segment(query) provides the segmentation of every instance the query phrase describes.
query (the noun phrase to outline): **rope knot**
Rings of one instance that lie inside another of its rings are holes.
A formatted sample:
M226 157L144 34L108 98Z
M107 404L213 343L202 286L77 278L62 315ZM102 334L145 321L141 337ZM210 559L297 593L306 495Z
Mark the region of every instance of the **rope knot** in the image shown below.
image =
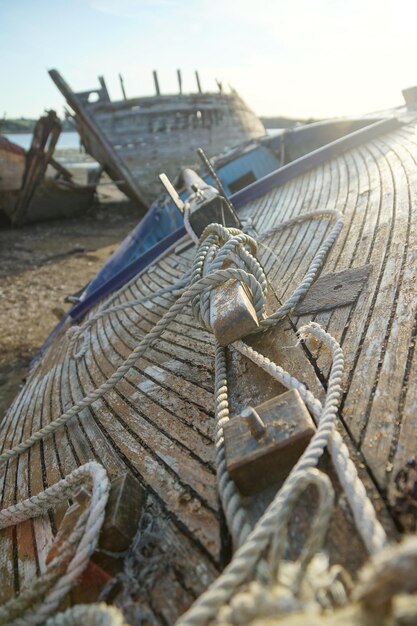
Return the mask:
M194 314L198 320L205 328L212 330L210 319L210 299L212 290L229 280L237 280L245 286L256 313L258 320L262 319L264 314L267 283L264 271L256 257L257 247L256 241L249 235L236 228L229 228L213 223L206 227L200 238L191 273L191 284L200 283L201 289L193 299L191 303Z
M66 333L66 336L69 341L68 347L70 355L76 360L82 358L86 353L88 349L88 336L86 333L86 329L81 326L75 324L69 328Z

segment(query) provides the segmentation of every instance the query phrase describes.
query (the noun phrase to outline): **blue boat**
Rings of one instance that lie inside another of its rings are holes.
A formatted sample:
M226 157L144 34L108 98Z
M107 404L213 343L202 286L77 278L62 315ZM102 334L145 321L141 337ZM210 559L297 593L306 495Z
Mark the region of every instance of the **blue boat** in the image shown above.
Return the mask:
M347 143L351 135L381 121L381 118L371 117L319 122L290 129L256 140L249 141L213 159L213 163L224 190L237 209L246 196L244 188L255 189L262 188L262 180L275 173L290 171L291 176L295 175L300 159L300 167L304 167L305 155L329 145L324 154L332 150L332 144L345 136ZM80 301L70 312L71 317L75 320L83 316L96 302L124 284L168 247L181 238L185 233L182 215L168 195L164 192L152 205L144 217L122 242L119 247L89 284L80 297ZM181 185L181 177L179 176L179 196L185 201L188 192ZM213 178L207 174L202 177L210 185L215 185ZM343 147L343 142L334 146L336 151ZM367 135L359 133L360 141L365 140ZM312 161L316 162L318 157L313 156Z

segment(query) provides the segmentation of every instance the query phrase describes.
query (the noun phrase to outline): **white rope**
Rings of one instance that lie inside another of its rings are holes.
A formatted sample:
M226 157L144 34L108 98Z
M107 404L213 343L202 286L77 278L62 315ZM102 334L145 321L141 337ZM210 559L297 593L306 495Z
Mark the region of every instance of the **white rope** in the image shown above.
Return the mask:
M183 289L189 282L189 273L186 273L181 280L175 282L172 286L161 289L144 297L126 302L112 307L104 306L95 314L84 322L81 326L77 325L71 326L66 333L70 340L68 349L72 354L73 358L77 360L85 356L88 350L89 346L90 335L87 331L101 319L112 314L133 308L151 301L163 295L169 294L177 297L182 294ZM115 300L112 296L111 301Z
M253 530L248 521L239 494L227 473L224 454L223 427L229 417L227 377L224 349L216 345L216 415L217 419L216 450L219 490L228 523L239 547L231 563L210 588L178 622L181 626L201 624L214 617L222 604L228 601L239 585L250 575L276 530L277 519L284 519L292 502L293 495L302 479L315 468L325 448L332 440L334 449L333 456L343 486L346 490L357 524L365 522L366 544L376 551L385 539L378 528L375 513L349 457L346 445L335 437L334 425L340 400L343 369L343 353L336 341L317 324L310 324L299 331L304 336L313 335L328 346L332 354L332 365L324 407L295 379L259 354L252 351L250 358L276 377L286 378L289 386L296 386L318 421L317 431L275 498ZM44 437L54 432L80 411L94 403L117 384L189 302L195 315L205 328L210 328L210 297L212 289L231 279L245 283L251 294L255 311L263 329L274 325L293 309L309 288L342 226L342 216L336 211L319 212L336 219L336 223L314 258L302 282L292 295L273 315L264 319L267 283L264 271L255 257L257 245L254 239L238 230L213 224L207 227L199 241L199 246L192 267L190 285L152 329L139 343L129 356L102 385L93 390L71 408L26 440L0 455L1 463L22 453ZM135 301L100 311L86 324L93 323L104 315L139 304ZM318 212L298 217L283 224L272 231L303 221L317 218ZM12 518L27 514L24 502L11 511ZM248 355L251 349L241 341L233 345ZM30 504L31 513L41 504L42 493L39 500ZM53 498L53 491L46 490L47 498ZM227 267L231 259L238 267ZM312 541L320 535L316 527ZM60 589L67 584L59 579ZM377 539L371 539L372 528Z
M228 394L226 358L226 350L216 342L215 365L215 408L216 420L215 443L217 477L219 493L227 524L235 545L237 547L245 542L252 529L242 502L241 496L227 470L224 443L224 427L230 418Z
M323 211L316 211L307 213L287 221L270 230L262 236L261 240L279 231L301 222L318 219L319 217L328 216L337 221L331 231L315 255L302 281L289 298L270 316L267 319L260 322L261 328L269 327L273 326L286 315L293 311L299 302L305 295L321 268L328 253L340 233L343 226L343 216L338 210L325 210Z
M255 566L276 530L276 519L279 512L287 506L294 488L300 477L304 475L305 471L315 467L329 441L337 414L341 391L341 382L343 371L343 355L342 351L334 339L319 327L304 326L304 332L313 334L326 344L330 349L332 354L332 362L327 395L317 430L303 453L269 506L243 544L237 550L231 562L206 592L201 595L194 604L177 622L177 626L199 626L206 623L215 617L220 607L228 602L237 588L253 573Z
M96 547L100 530L102 525L109 492L109 482L105 469L99 464L92 461L72 471L68 476L39 494L0 511L0 528L5 528L42 515L49 509L55 507L69 498L74 498L81 485L87 485L91 490L91 498L87 509L80 517L67 542L57 548L57 553L48 566L47 570L29 590L23 592L0 607L0 623L15 626L34 626L42 623L51 615L82 573ZM66 570L62 570L66 564Z
M292 490L284 507L279 510L277 515L275 535L272 536L270 553L268 560L271 582L278 582L282 562L287 542L288 528L294 507L302 492L311 485L315 486L318 493L318 502L311 526L308 539L305 544L298 560L298 571L293 584L293 591L296 596L308 566L315 554L322 548L333 509L334 499L334 490L327 475L313 468L309 468L303 473L298 473L295 477Z
M385 531L376 516L375 510L367 494L363 483L360 479L355 465L350 458L349 450L338 431L334 429L332 433L329 445L330 454L340 482L346 495L354 517L356 526L370 554L374 554L383 548L387 539ZM322 412L322 403L307 389L304 384L277 365L242 341L237 341L232 346L289 389L293 388L298 390L301 397L315 418L317 423ZM318 328L316 324L312 324L299 330L299 336L308 336L307 329L318 337Z
M248 583L234 595L229 604L222 606L216 618L215 626L234 624L240 626L268 618L276 619L281 616L304 608L305 603L316 605L317 609L323 606L327 608L346 600L346 591L333 568L326 568L327 560L323 554L317 555L323 544L330 517L333 511L334 493L330 480L325 474L315 469L310 469L298 476L288 500L287 506L278 511L276 522L276 533L272 536L268 558L269 570L268 585L263 584L255 579ZM318 492L318 503L314 513L308 537L297 562L283 561L284 550L287 544L288 527L294 506L302 493L312 484Z
M117 608L103 603L93 604L77 605L66 610L50 618L46 621L45 626L128 626L121 611Z

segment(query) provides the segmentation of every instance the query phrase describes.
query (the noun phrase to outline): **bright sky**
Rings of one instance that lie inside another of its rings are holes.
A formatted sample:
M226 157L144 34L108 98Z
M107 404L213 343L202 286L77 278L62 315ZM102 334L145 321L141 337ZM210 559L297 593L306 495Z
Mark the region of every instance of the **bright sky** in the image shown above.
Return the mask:
M79 91L97 86L97 75L104 74L112 98L121 99L117 73L122 72L128 96L153 94L152 70L157 68L162 92L177 91L176 70L181 67L185 91L195 90L194 70L198 68L204 90L215 90L215 77L233 85L252 108L260 115L284 115L292 117L355 115L402 104L401 88L417 84L417 4L414 0L0 0L0 117L37 116L47 107L62 113L64 101L47 74L47 68L57 68L73 88Z

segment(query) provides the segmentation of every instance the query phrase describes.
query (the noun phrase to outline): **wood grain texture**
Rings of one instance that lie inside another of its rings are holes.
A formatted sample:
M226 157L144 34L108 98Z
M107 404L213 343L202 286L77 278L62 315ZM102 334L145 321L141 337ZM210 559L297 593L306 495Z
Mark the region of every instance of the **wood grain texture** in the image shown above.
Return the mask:
M286 318L276 328L249 340L251 344L303 381L322 400L326 389L330 364L328 351L315 345L297 345L296 329L308 321L317 320L342 344L347 362L339 429L352 452L353 458L390 536L395 536L395 524L404 523L398 508L397 475L415 455L417 400L415 387L417 318L416 278L417 242L415 211L417 204L417 126L412 124L343 154L245 206L241 217L250 217L260 235L284 220L317 209L336 208L345 214L345 225L322 270L323 275L371 265L370 275L355 302L330 310ZM217 495L213 438L214 343L211 334L200 327L187 307L112 391L69 422L67 426L0 470L2 507L41 490L91 458L103 463L112 479L127 471L145 488L145 508L158 522L164 566L158 573L154 586L137 599L154 614L158 623L172 623L224 566L229 555L228 537ZM88 354L76 362L68 352L69 341L65 334L59 336L30 376L1 425L2 449L21 441L104 381L171 306L173 299L165 294L150 302L105 317L92 326ZM272 289L267 305L269 312L286 299L298 284L329 229L327 220L312 220L265 237L259 248L259 259L265 269ZM0 568L5 582L1 597L8 598L44 570L46 553L67 506L54 513L1 534ZM231 349L228 356L232 411L236 413L249 404L257 405L284 391L281 386ZM167 253L122 290L114 304L136 299L174 283L191 264L194 250L188 247L177 254ZM333 560L341 559L353 570L364 557L364 549L354 531L348 507L339 489L338 504L327 542ZM273 493L246 502L251 516L255 521ZM305 532L309 522L300 509L298 531ZM304 504L310 512L315 496L310 494ZM76 588L68 602L81 597ZM416 512L406 519L412 526ZM321 467L330 468L326 457Z

